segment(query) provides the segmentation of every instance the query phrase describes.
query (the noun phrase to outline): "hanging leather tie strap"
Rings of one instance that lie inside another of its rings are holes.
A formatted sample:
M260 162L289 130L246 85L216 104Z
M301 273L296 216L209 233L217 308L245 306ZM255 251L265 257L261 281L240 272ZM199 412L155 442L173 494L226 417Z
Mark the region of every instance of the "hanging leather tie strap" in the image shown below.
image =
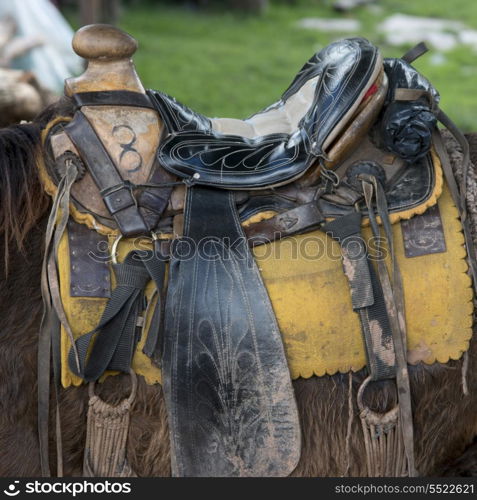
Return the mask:
M379 278L382 286L390 321L395 349L397 370L396 377L399 399L399 410L403 436L404 448L408 465L408 476L413 477L418 475L415 468L413 424L409 375L407 365L407 350L406 329L403 292L401 275L395 256L392 231L384 190L375 177L362 175L362 184L371 227L375 237L380 237L380 231L374 208L375 202L384 230L390 253L392 272L392 284L383 258L377 260Z
M429 49L425 43L426 42L421 42L419 43L413 47L402 56L401 59L410 64L427 52L428 52Z
M437 113L438 120L447 128L461 148L463 156L462 165L462 175L461 182L458 184L440 133L437 129L433 135L433 142L441 163L447 184L448 185L454 202L459 211L464 235L468 258L469 270L473 283L474 290L477 295L477 254L472 235L470 223L467 214L466 194L467 186L468 170L471 164L469 146L465 137L458 128L452 121L440 108Z
M59 335L58 327L58 319L62 324L70 336L71 331L61 303L57 267L57 255L60 242L65 230L69 214L70 191L78 175L77 166L72 162L67 162L65 173L58 185L58 189L54 199L47 225L45 240L45 250L42 267L41 280L41 287L43 303L43 315L40 327L38 346L38 421L40 460L43 477L50 477L49 456L49 445L48 441L49 431L50 377L52 347L52 339L56 342L55 335ZM72 354L72 360L77 361L75 350ZM61 456L59 455L58 469L61 469ZM57 429L59 421L59 413L57 409Z

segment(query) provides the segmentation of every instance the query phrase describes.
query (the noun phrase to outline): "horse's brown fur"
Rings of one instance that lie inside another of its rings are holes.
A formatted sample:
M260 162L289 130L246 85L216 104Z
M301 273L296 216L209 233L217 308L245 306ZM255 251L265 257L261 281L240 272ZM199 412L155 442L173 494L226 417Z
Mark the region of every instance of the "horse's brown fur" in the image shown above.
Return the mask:
M38 145L39 131L52 114L50 109L38 121L36 125L16 127L0 131L0 230L4 237L0 244L0 258L9 248L9 275L0 282L0 476L40 476L36 412L36 354L38 329L41 318L40 273L43 235L46 221L44 196L41 191L34 164L34 144ZM462 392L462 360L441 364L415 366L410 369L414 414L417 466L421 475L450 474L477 474L477 444L470 444L477 433L477 343L474 336L469 352L468 384L471 394L465 397ZM341 374L296 380L294 384L301 420L303 439L301 460L294 475L319 476L366 475L364 447L355 399L358 386L366 374L363 370L352 375L353 399L353 417L349 457L346 451L349 377ZM159 386L149 386L139 377L138 393L132 412L128 448L128 461L139 476L170 475L170 457L167 421L162 392ZM64 389L60 395L65 475L81 475L88 395L86 387ZM106 401L117 402L129 392L129 376L119 375L108 379L96 389ZM376 409L390 408L394 403L394 390L390 383L381 383L368 392L368 403ZM54 419L52 415L50 448L53 471L55 462ZM477 135L470 136L473 156L477 159ZM21 154L25 160L14 164L13 159ZM0 259L0 273L4 274L6 270ZM10 147L10 153L1 150L8 143ZM13 140L21 136L25 138L25 143Z

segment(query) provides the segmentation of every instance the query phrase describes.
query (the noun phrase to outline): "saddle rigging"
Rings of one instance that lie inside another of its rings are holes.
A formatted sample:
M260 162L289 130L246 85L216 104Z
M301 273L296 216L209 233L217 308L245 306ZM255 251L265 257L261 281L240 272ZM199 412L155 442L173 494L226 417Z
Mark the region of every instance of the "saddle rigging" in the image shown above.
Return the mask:
M72 120L60 120L51 127L44 141L52 158L41 175L54 201L48 232L43 291L50 317L55 317L70 332L58 290L58 249L70 218L113 238L113 289L104 281L108 263L98 258L88 295L109 298L96 327L77 338L69 334L69 369L86 382L95 383L109 370L130 373L137 346L161 368L170 424L173 474L180 476L282 476L291 474L300 456L300 433L297 410L282 340L273 307L250 248L318 229L340 243L353 309L359 316L367 355L369 376L362 388L376 380L395 379L400 404L384 417L403 458L390 466L385 457L398 452L388 447L380 456L368 434L377 417L361 408L367 451L383 462L382 468L369 465L370 473L415 475L412 413L406 353L406 330L402 280L393 245L392 222L411 216L415 208L433 200L436 188L436 170L430 148L437 149L454 199L462 214L469 256L472 251L462 198L464 184L457 188L438 137L437 117L451 128L467 152L462 137L437 106L439 97L433 86L409 64L422 48L400 59L382 59L377 48L365 39L355 38L336 42L314 56L302 68L280 100L246 120L210 119L194 112L167 95L128 83L125 89L88 89L81 77L79 83L67 85L77 110ZM390 256L390 272L382 259L374 263L362 233L362 224L369 224L375 238L384 240ZM115 254L122 239L149 238L151 245L135 248L119 263ZM44 372L40 394L40 432L47 426L47 377ZM41 357L49 350L52 332L42 332ZM71 256L84 239L74 240L74 224L68 234ZM47 440L42 439L43 472L48 473ZM71 291L89 287L71 274ZM129 58L135 47L126 43L125 53ZM57 351L53 356L56 372L60 356ZM97 72L99 61L93 60L91 70ZM111 39L124 36L114 31ZM155 292L145 293L152 283Z

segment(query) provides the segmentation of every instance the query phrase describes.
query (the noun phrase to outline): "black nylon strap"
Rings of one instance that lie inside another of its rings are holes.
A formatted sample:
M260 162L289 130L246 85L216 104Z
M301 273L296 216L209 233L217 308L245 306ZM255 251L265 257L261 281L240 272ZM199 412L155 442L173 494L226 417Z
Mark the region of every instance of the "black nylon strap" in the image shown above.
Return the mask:
M115 370L128 373L136 345L139 340L137 333L137 319L144 307L144 290L148 282L153 279L158 287L165 275L165 262L156 260L153 252L139 252L133 251L128 255L123 263L113 265L117 281L117 286L113 291L97 327L93 330L83 335L75 342L80 358L80 373L75 367L72 349L70 351L68 361L71 370L88 382L96 380L107 370ZM158 322L152 321L150 330L159 326ZM151 333L152 337L158 338L158 332ZM96 337L93 344L93 338L96 334Z
M157 301L151 321L147 338L142 351L149 357L154 357L156 362L160 359L162 352L162 342L163 338L159 335L162 330L164 301L164 291L165 273L166 269L165 262L169 259L161 252L161 243L158 239L154 244L155 259L148 259L144 263L149 273L153 278L155 282L157 291Z
M342 250L344 271L349 283L353 310L359 314L367 357L367 364L372 380L383 380L395 377L395 362L391 328L384 298L383 291L367 252L365 240L361 237L361 213L355 212L336 219L323 226L321 230L339 242Z

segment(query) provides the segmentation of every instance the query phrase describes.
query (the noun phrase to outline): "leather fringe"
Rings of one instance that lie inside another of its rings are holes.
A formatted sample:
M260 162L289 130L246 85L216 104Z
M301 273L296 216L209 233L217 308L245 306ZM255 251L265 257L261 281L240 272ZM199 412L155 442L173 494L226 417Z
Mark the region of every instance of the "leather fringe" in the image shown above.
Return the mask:
M126 456L126 449L130 418L130 410L136 394L137 386L136 374L131 372L133 386L129 397L116 406L110 405L94 394L94 382L89 383L89 406L87 418L87 433L83 466L83 477L136 477L135 473L129 465Z
M403 437L403 431L400 416L399 406L397 405L389 411L385 413L378 413L371 410L363 404L362 399L363 392L370 380L369 376L362 384L358 392L358 406L360 410L360 415L365 445L366 455L367 473L368 477L405 477L409 475L408 466L408 462Z

